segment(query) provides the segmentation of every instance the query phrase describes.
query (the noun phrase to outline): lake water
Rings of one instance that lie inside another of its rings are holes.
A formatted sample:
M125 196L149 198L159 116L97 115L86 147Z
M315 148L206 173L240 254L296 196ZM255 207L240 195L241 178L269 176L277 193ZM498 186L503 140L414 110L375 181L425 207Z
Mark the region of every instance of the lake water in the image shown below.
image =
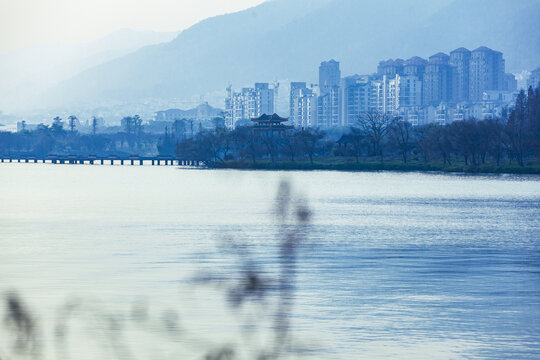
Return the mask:
M297 352L284 358L363 359L538 359L540 344L540 178L532 176L472 176L408 173L280 172L194 170L173 167L28 164L0 164L0 293L17 292L36 321L37 349L45 359L202 359L209 349L236 348L241 358L249 359L273 340L274 308L278 302L272 292L237 309L229 306L226 288L243 275L239 263L258 270L269 283L278 271L280 237L293 229L302 239L296 266L296 282L291 319L292 339L286 344ZM277 188L284 179L292 186L293 204L307 205L313 214L310 225L295 227L292 215L281 226L274 211ZM0 359L11 353L11 337L4 321L0 326ZM191 281L202 273L223 280L203 286Z

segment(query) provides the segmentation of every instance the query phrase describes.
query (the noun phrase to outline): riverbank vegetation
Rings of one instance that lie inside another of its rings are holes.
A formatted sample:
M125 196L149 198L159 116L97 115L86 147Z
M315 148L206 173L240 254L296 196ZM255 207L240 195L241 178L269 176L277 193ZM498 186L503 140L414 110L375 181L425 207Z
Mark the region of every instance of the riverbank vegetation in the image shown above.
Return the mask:
M219 168L305 170L364 170L437 171L503 173L540 173L540 91L530 89L526 94L523 90L517 97L515 106L502 114L500 118L479 121L474 119L458 121L445 125L433 124L413 126L399 118L376 112L369 113L359 118L357 124L343 131L333 131L323 132L317 129L301 129L285 131L266 130L257 132L249 127L241 127L231 131L221 128L209 131L203 131L177 145L176 153L179 158L191 158L205 161L213 167Z
M322 131L315 128L280 130L254 128L248 125L231 130L226 129L222 118L215 118L210 126L194 126L193 121L181 119L165 124L156 131L154 122L143 126L141 118L136 115L123 118L120 126L99 129L99 119L91 119L87 132L78 132L78 119L71 115L65 123L57 116L50 125L41 125L32 131L24 128L17 133L0 132L0 156L23 156L44 157L49 155L144 156L162 155L175 156L180 159L202 161L214 168L305 170L361 170L436 171L490 173L540 173L540 89L518 93L514 106L504 111L499 118L482 120L468 119L443 125L434 123L416 127L400 118L377 112L371 112L361 116L353 126Z
M97 126L102 120L94 117L90 120L90 132L78 131L78 119L74 116L69 116L66 122L57 116L50 125L41 124L32 130L25 129L24 122L22 130L16 133L8 132L0 132L0 156L22 156L45 157L49 155L95 155L99 156L120 155L129 155L134 154L141 155L154 154L158 143L162 135L145 131L140 117L136 115L123 118L120 126L111 127Z

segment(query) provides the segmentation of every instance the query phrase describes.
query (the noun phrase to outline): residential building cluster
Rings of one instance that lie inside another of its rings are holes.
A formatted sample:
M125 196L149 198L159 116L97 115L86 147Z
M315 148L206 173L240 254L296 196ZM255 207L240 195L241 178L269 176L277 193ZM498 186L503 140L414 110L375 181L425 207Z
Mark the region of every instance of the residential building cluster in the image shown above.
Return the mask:
M319 68L319 84L309 84L305 82L290 82L289 119L296 128L317 127L324 129L353 125L366 113L375 111L393 116L399 116L414 125L420 125L434 122L444 124L473 117L479 119L493 118L500 115L504 107L512 103L517 93L517 82L514 75L505 72L505 61L502 53L483 46L471 51L464 48L453 50L450 54L438 53L426 59L416 56L406 60L400 59L380 61L376 73L367 75L354 75L342 77L339 62L333 60L322 62ZM267 84L255 84L255 88L244 89L239 93L227 89L226 108L226 124L232 129L239 121L274 113L274 90ZM540 68L533 71L529 80L529 86L537 87L540 82Z
M271 86L267 83L256 83L254 88L243 88L241 92L235 92L230 85L227 89L227 95L225 103L225 125L229 128L233 128L240 122L261 116L263 114L274 114L275 100L277 96L278 86Z

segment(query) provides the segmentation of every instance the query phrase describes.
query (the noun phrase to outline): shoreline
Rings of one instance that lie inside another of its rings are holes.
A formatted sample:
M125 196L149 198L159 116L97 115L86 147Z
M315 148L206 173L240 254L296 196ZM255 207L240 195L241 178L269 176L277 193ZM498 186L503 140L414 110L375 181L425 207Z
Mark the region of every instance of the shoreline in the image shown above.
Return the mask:
M355 172L372 172L387 171L408 173L409 172L442 173L451 173L480 175L484 174L497 175L540 175L540 165L520 167L519 165L500 165L500 166L488 164L477 166L471 166L457 165L444 167L436 164L417 164L375 163L338 163L330 164L326 163L284 162L255 162L229 161L231 162L207 164L209 169L249 170L304 171L332 171Z
M472 166L457 165L444 167L436 164L427 164L365 163L335 163L331 164L325 163L293 162L255 162L230 161L225 163L207 163L204 165L192 165L180 163L175 164L171 161L167 164L156 164L156 168L165 166L172 167L178 166L182 168L216 170L270 171L325 171L348 172L387 172L410 173L445 174L474 175L523 175L540 176L540 164L522 167L505 165L499 166L494 165ZM97 164L84 163L84 165L101 166L117 166L117 165L129 167L133 165L141 166L138 161L134 164L130 164L128 160L123 161L115 159L114 164L109 164L110 160L105 164ZM29 161L14 161L13 164L32 164L61 165L60 163ZM61 164L71 165L83 165L83 163L76 163L67 161ZM12 163L6 162L0 165L8 165ZM149 166L149 163L145 163L144 166Z

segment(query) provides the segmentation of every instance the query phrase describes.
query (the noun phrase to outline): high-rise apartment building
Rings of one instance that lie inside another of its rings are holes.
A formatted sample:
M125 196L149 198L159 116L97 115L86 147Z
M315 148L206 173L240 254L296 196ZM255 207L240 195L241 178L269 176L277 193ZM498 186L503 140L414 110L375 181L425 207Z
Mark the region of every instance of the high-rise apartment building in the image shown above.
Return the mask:
M491 90L503 90L505 73L505 62L502 53L497 51L492 50L486 47L480 47L471 52L469 82L469 100L473 102L477 102L482 100L484 91Z
M313 88L307 88L306 82L292 82L290 89L290 118L292 125L298 128L315 127L317 126L318 105L317 94Z
M398 59L394 60L390 58L389 60L381 61L378 66L377 70L377 74L379 77L386 76L390 78L396 76L394 75L403 74L405 62L403 59Z
M290 114L289 119L295 127L299 121L296 117L298 113L297 108L298 98L303 90L307 89L307 85L306 82L290 82L290 93L289 104Z
M397 109L404 107L418 107L422 105L422 86L423 82L419 77L414 75L410 75L400 76L398 74L397 78L397 92L398 100L396 108Z
M230 129L234 128L237 122L243 119L243 109L242 94L234 91L230 85L227 89L227 95L225 99L225 126Z
M321 95L325 95L329 93L333 87L340 87L341 76L340 65L338 61L333 60L322 62L319 68L319 86Z
M383 75L382 79L375 79L370 81L369 92L369 103L368 107L370 112L377 112L387 114L394 114L399 107L399 88L400 76L396 75L393 77L388 77Z
M292 124L296 127L300 128L317 127L318 125L318 98L316 93L311 89L306 88L299 90L299 96L296 98L294 106L294 112L295 122Z
M517 90L517 80L514 74L508 73L507 72L504 76L504 80L503 89L501 90L508 92L513 92Z
M355 75L344 78L342 82L342 104L343 126L354 126L361 117L369 111L370 85L370 76L363 76Z
M423 105L436 105L442 102L446 102L452 100L453 86L453 70L450 64L450 58L447 54L439 53L430 57L425 72L423 79Z
M275 89L270 87L268 83L255 83L255 100L256 106L255 113L254 117L258 117L264 114L270 115L274 113L275 98Z
M531 74L529 77L527 84L527 88L532 87L533 89L540 88L540 67L531 72Z
M326 129L341 126L341 90L339 85L327 88L326 92L323 96L321 89L321 94L318 98L318 102L317 123L319 128Z
M317 116L318 126L322 128L329 128L341 125L341 87L340 89L341 78L340 63L332 59L333 60L322 62L319 68L319 87L320 95L318 98L318 107Z
M243 120L247 120L258 117L264 114L274 114L274 89L270 88L269 83L256 83L254 88L243 88L241 92L234 92L231 86L227 90L227 96L225 100L225 123L227 127L231 129L235 127L237 122Z
M462 47L450 52L450 64L454 66L455 74L454 81L455 79L454 89L453 100L457 102L468 101L469 99L469 84L471 52L467 49Z
M410 75L415 76L421 81L422 81L425 71L426 66L429 62L424 59L420 57L416 56L409 59L404 62L403 73L399 75Z

